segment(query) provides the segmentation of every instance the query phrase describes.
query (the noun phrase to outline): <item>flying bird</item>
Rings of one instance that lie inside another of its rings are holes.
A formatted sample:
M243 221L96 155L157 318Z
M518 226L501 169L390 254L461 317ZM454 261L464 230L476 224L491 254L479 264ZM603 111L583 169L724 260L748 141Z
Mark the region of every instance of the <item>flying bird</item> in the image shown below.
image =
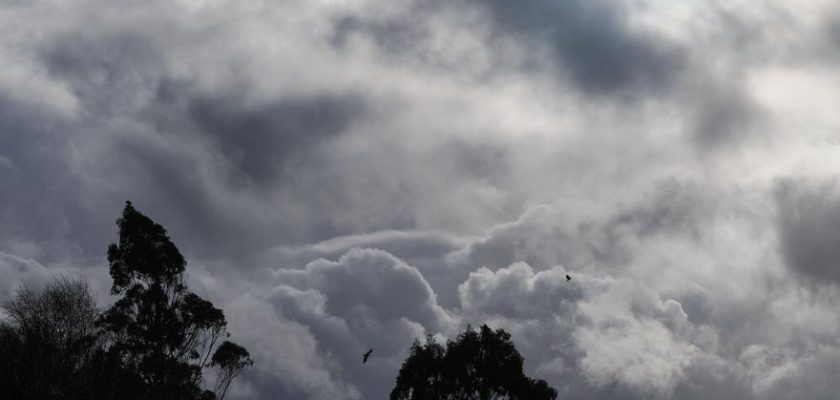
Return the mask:
M570 275L566 274L566 276L567 282L571 280L572 278Z
M373 350L372 348L365 353L363 355L363 365L367 361Z

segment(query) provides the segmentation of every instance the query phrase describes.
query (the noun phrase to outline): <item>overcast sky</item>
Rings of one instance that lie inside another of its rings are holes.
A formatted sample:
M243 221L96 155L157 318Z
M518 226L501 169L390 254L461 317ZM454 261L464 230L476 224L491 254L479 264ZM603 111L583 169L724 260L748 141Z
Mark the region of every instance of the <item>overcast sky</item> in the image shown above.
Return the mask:
M298 0L7 0L0 2L0 298L6 299L20 283L40 284L61 273L86 277L104 305L110 283L105 256L107 245L117 239L115 222L126 200L166 228L187 259L190 288L224 309L233 337L251 351L256 365L231 387L232 399L386 399L412 340L427 334L449 339L468 324L506 329L524 356L528 375L548 380L564 399L598 400L675 399L836 399L840 386L840 5L831 0L704 1L698 0ZM361 366L361 353L373 347L372 360Z

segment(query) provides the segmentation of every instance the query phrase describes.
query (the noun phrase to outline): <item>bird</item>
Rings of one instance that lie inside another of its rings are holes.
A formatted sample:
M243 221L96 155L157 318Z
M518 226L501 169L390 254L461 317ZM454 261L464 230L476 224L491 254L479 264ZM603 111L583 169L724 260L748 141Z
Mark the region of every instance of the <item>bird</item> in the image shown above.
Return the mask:
M366 362L370 356L373 350L374 349L370 349L365 353L363 355L363 364L366 363Z
M570 275L566 274L566 276L567 282L571 280L572 278Z

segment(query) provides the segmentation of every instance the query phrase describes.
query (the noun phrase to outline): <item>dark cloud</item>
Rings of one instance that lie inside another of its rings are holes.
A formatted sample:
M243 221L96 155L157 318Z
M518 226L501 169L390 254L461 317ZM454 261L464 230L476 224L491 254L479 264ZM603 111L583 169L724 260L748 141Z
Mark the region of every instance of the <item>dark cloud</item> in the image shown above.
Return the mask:
M105 118L131 112L149 96L158 82L165 73L162 49L148 33L136 32L129 28L124 31L101 31L63 32L52 41L44 44L39 53L44 66L52 78L67 83L84 109L94 110L95 118Z
M407 18L373 19L358 15L344 15L337 18L333 23L333 34L332 41L338 47L347 46L354 35L363 35L371 38L385 51L392 54L409 55L418 49L418 45L430 34L428 26L418 22L424 15L423 7L411 3L412 12L405 12L404 17L413 14L418 18Z
M490 39L486 21L465 9L460 2L445 2L437 1L415 2L403 2L399 7L382 9L380 13L367 10L356 10L336 15L331 22L330 42L340 50L349 50L362 43L375 47L386 62L420 66L424 69L469 79L493 79L494 74L520 64L518 61L487 54L481 43L475 40Z
M840 16L835 15L827 18L825 25L825 32L828 38L829 43L834 46L840 49Z
M513 3L502 1L481 1L475 2L488 8L498 26L522 38L526 44L547 45L553 50L557 63L570 73L572 82L587 92L598 94L631 93L638 90L653 92L667 91L675 81L685 63L686 52L675 44L661 37L632 29L628 23L626 11L622 5L613 2L601 1L587 2L569 1L531 0Z
M475 53L458 49L457 45L441 48L437 42L435 25L443 15L457 21L485 39L502 44L511 36L522 46L534 54L541 54L547 48L561 76L589 94L632 96L639 90L649 93L667 93L687 63L687 51L675 42L649 32L632 28L628 20L628 8L615 2L601 1L588 2L536 0L517 2L471 0L455 3L435 2L409 3L402 12L342 15L333 22L333 43L341 47L347 46L357 36L368 38L386 54L431 68L453 71L466 70L476 72L475 77L488 78L494 73L511 67L538 71L547 67L538 59L513 60L504 58L503 51L487 66ZM483 31L485 21L476 21L475 9L487 11L497 32Z
M815 43L818 48L816 56L824 62L831 64L835 64L840 54L840 10L834 10L824 16L821 22L821 30L819 33L822 39L819 43Z
M840 283L840 228L840 188L835 180L817 182L806 180L790 180L780 184L777 190L777 196L779 219L779 235L782 253L789 268L796 273L819 282L827 282Z
M345 131L353 121L364 118L365 102L360 96L347 95L343 96L324 96L308 99L284 98L274 103L250 107L243 105L244 99L219 97L201 98L191 101L188 111L191 118L203 135L212 137L220 150L237 168L257 185L264 185L283 181L283 174L293 174L295 170L283 171L283 166L305 158L312 147Z
M701 86L694 95L695 109L693 130L695 139L700 149L706 151L713 150L717 151L738 148L746 139L757 136L763 128L762 123L765 116L761 108L749 94L748 89L744 87L743 78L736 76L719 76L717 77L708 77L706 82L697 84Z
M71 150L75 128L72 120L52 111L31 107L0 96L0 156L5 160L0 172L0 183L4 188L0 193L0 201L4 206L0 214L0 244L11 250L19 251L29 257L36 257L43 262L53 261L66 257L80 257L79 245L86 250L90 243L80 238L73 238L72 231L94 229L94 225L80 216L87 208L87 201L74 195L67 198L67 193L75 192L82 181L81 177L68 170L67 165L73 158ZM39 250L30 254L26 248Z

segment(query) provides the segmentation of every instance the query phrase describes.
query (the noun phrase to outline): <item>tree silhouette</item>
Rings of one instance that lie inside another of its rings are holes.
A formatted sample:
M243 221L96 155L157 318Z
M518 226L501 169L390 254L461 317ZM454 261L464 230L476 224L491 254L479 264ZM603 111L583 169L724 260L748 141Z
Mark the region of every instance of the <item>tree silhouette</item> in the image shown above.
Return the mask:
M97 369L94 362L99 356L100 341L95 324L98 312L85 282L59 278L50 283L41 292L27 286L21 287L13 298L1 306L7 317L6 321L0 323L0 390L4 397L20 399L87 399L97 397Z
M453 341L448 341L445 348L429 335L425 344L415 341L412 346L408 357L401 367L396 384L390 395L390 400L495 400L499 399L534 400L555 400L558 393L544 381L532 379L523 374L523 359L510 340L510 335L501 329L494 331L484 324L477 333L469 327Z
M219 368L219 371L214 391L216 393L221 393L220 398L224 397L231 382L244 368L253 364L246 349L234 343L228 341L224 341L214 354L211 361L211 365Z
M126 371L131 372L124 379L136 378L134 391L141 393L140 398L174 400L222 398L230 382L240 370L252 363L247 350L230 342L218 347L219 341L226 333L226 322L223 312L208 301L189 291L184 281L185 259L170 240L164 228L136 210L128 201L119 220L119 243L109 245L108 259L113 280L112 293L122 297L100 318L100 324L109 335L109 354L119 360ZM212 365L220 369L220 376L229 378L225 384L217 387L216 393L202 390L203 369Z

